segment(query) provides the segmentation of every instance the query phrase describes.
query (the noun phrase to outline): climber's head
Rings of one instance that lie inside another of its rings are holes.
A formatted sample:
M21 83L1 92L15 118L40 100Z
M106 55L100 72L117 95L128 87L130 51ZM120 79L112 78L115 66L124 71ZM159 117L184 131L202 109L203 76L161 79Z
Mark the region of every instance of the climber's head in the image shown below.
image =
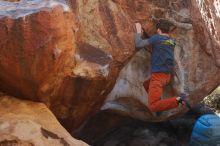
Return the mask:
M160 34L164 33L167 34L170 32L170 29L172 25L171 22L170 22L166 20L161 19L161 21L160 19L156 25L157 33Z

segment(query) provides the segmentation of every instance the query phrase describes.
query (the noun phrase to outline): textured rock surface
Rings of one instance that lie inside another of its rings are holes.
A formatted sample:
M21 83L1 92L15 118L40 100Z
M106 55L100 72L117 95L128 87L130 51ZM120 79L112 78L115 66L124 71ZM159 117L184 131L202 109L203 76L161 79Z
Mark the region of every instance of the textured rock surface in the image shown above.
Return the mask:
M201 39L196 36L203 36L209 34L203 30L201 33L206 33L201 35L200 32L195 29L199 24L204 25L198 20L194 27L192 27L189 9L190 4L185 1L137 1L136 6L137 13L137 18L142 22L145 27L146 31L150 34L154 31L152 26L153 22L152 20L156 20L160 18L165 18L173 22L178 27L171 33L172 37L176 39L177 43L175 50L175 72L173 76L172 83L167 86L164 95L166 97L177 95L183 91L189 95L191 104L194 105L201 101L202 99L217 87L220 83L220 68L218 68L215 62L215 55L212 56L202 49ZM123 69L120 74L116 84L112 92L109 94L105 104L101 109L116 109L124 112L133 117L144 120L155 119L154 115L146 114L149 110L143 110L143 106L147 104L148 96L142 85L144 81L150 76L150 72L149 68L150 64L150 51L140 50ZM170 116L179 115L181 111L186 111L180 107L180 108L161 113L161 115L156 117L156 119L161 120ZM219 27L216 22L215 25L216 29ZM191 12L196 15L196 10ZM213 50L218 50L217 46ZM132 96L132 100L128 98ZM204 39L203 42L207 42ZM128 97L126 98L120 98L122 97Z
M78 127L89 116L100 108L109 93L112 89L121 68L125 66L118 79L118 82L113 91L109 96L108 103L102 108L114 108L115 104L125 105L124 109L136 111L141 107L135 107L137 102L139 106L146 105L147 101L146 94L142 87L142 83L149 75L149 60L150 54L147 52L139 52L131 61L128 65L124 66L134 53L133 34L134 30L133 27L135 21L140 21L150 36L155 32L154 24L157 19L165 18L173 22L178 28L173 31L172 35L178 42L175 54L176 59L175 74L172 85L167 92L170 96L184 91L190 95L190 99L193 105L198 102L215 88L219 84L220 72L215 62L218 62L214 52L210 56L200 45L202 41L197 41L197 38L192 27L189 9L189 5L186 0L138 0L134 1L128 0L82 0L84 1L70 0L65 1L59 0L38 0L30 1L22 0L18 2L14 2L0 1L0 34L1 38L0 47L0 89L10 94L18 97L22 97L44 102L52 111L69 129ZM165 117L179 112L179 110L175 110L164 113ZM134 97L130 100L114 100L119 97ZM212 41L214 47L219 45ZM200 31L194 31L199 35ZM69 6L65 3L68 2Z
M79 141L71 137L71 136L59 123L55 117L44 104L15 99L14 97L2 96L0 99L0 144L2 146L42 146L86 146L87 144L81 141Z
M220 66L220 1L218 0L212 0L206 1L198 0L195 0L191 1L191 10L192 20L194 25L194 29L197 35L195 36L197 36L202 48L215 59L217 65Z
M59 3L45 1L31 2L21 1L18 3L4 2L0 2L0 14L1 18L0 29L1 38L0 61L0 66L1 70L0 75L0 88L11 94L21 97L31 98L33 100L39 100L40 97L45 96L45 92L52 88L59 88L63 78L71 73L71 68L74 64L73 55L75 50L74 43L74 36L72 30L72 26L73 22L72 18L72 14L68 11L68 7Z
M71 119L76 126L81 121L80 119L84 120L93 112L99 110L107 95L112 89L116 79L120 70L132 55L134 51L133 38L133 31L132 22L125 13L123 13L122 9L110 0L104 1L97 0L83 1L77 1L73 0L71 2L74 15L74 20L77 22L74 28L76 39L76 54L75 52L76 65L73 70L73 77L65 79L61 89L60 96L62 99L62 108L59 108L60 104L54 106L61 115L58 117L71 117Z
M23 0L17 3L5 2L0 2L1 9L0 14L1 18L0 23L1 45L0 54L0 88L8 93L18 97L23 97L42 101L48 105L49 107L64 124L68 123L73 127L78 126L89 115L100 108L106 96L112 88L120 70L133 53L134 49L133 44L133 33L131 21L119 6L111 1L69 1L73 8L73 14L65 2L53 0L49 1L42 0L28 1Z

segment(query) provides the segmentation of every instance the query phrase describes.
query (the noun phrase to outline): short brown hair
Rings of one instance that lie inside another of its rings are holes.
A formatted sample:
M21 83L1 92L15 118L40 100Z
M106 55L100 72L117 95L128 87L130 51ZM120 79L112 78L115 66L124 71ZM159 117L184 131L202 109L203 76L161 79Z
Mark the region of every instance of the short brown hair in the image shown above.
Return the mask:
M163 34L164 33L169 33L170 31L170 29L172 25L172 23L167 20L160 19L157 23L156 26L156 28L161 30Z

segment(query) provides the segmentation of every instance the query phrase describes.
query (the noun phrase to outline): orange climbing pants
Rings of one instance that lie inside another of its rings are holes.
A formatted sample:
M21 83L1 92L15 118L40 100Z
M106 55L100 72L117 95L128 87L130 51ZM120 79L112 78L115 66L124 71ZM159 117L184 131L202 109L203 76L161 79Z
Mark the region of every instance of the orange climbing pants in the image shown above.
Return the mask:
M178 106L178 101L177 103L176 97L169 98L165 99L161 99L161 94L162 96L164 86L165 86L170 82L171 76L170 74L162 73L152 73L150 79L145 81L144 84L143 83L145 89L148 93L148 105L149 109L153 112L159 112L164 111L175 108Z

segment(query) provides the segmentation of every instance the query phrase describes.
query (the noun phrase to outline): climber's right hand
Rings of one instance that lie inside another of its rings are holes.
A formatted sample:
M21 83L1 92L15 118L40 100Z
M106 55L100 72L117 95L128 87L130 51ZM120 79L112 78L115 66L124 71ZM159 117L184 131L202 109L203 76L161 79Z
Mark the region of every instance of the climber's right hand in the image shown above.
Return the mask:
M135 23L137 33L142 33L142 27L140 23Z

